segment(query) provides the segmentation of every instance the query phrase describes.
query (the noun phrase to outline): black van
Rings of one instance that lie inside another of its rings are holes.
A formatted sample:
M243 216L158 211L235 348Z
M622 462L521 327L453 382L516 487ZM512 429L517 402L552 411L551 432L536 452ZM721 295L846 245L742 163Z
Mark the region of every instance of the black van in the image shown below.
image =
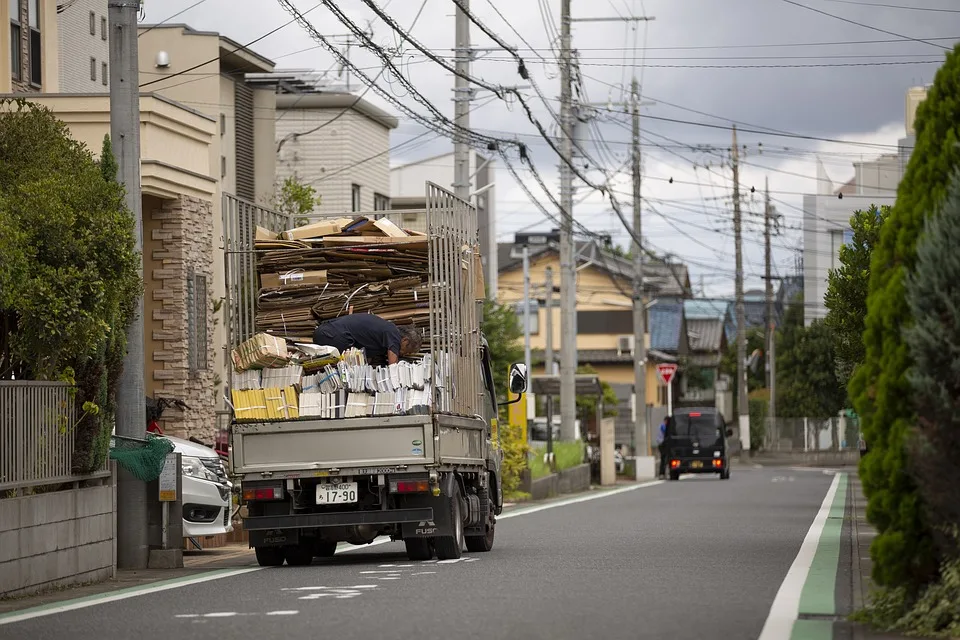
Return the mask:
M727 444L727 438L733 435L732 430L727 427L722 416L715 408L678 408L673 411L671 428L667 435L668 465L671 480L678 480L682 473L718 473L721 479L729 479L730 471Z

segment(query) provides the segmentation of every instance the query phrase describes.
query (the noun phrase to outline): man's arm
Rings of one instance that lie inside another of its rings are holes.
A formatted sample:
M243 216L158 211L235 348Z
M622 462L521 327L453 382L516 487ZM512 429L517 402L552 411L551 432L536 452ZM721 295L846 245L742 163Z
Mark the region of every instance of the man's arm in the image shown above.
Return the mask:
M393 364L399 362L399 355L391 349L387 351L387 364Z
M390 327L384 332L383 338L386 351L387 359L388 364L398 363L401 350L401 335L399 329L391 323Z

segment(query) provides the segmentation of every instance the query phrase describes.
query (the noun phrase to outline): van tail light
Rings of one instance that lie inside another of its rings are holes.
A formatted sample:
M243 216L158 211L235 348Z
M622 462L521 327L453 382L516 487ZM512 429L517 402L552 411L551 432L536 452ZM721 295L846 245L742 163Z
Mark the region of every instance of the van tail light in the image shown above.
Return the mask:
M670 461L670 465L671 469L675 469L679 468L680 464L680 460L676 459L674 459Z
M714 468L720 469L723 467L723 463L722 459L715 459L714 458L713 463Z

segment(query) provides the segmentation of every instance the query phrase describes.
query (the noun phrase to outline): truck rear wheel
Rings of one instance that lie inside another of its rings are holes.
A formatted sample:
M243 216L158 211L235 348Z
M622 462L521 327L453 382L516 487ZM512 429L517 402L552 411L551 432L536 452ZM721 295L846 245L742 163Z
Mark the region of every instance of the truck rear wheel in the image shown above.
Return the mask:
M464 528L459 485L454 481L452 494L448 499L450 503L449 511L451 520L452 536L443 536L435 538L435 546L438 560L452 560L459 559L462 555L464 543Z
M495 524L488 524L486 528L486 534L479 536L469 536L465 537L467 550L473 552L488 552L492 550L494 544L495 530Z
M259 546L255 548L255 553L259 566L265 567L278 566L282 566L285 558L284 549L281 547L269 547Z
M406 549L406 553L409 560L414 561L424 561L432 559L433 555L433 551L430 538L408 538L404 540Z
M307 566L311 564L314 556L314 549L312 545L308 544L300 544L300 545L285 547L285 555L288 566Z
M318 541L315 545L313 553L314 553L314 557L325 558L333 557L336 552L338 544L336 541Z

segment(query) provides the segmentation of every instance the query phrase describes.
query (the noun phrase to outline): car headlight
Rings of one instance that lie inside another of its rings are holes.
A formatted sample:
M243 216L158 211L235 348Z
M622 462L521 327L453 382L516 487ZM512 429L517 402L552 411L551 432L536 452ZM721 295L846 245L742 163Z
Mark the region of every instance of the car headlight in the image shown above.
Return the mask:
M220 481L215 474L204 466L199 457L182 456L181 459L183 476L214 482Z

